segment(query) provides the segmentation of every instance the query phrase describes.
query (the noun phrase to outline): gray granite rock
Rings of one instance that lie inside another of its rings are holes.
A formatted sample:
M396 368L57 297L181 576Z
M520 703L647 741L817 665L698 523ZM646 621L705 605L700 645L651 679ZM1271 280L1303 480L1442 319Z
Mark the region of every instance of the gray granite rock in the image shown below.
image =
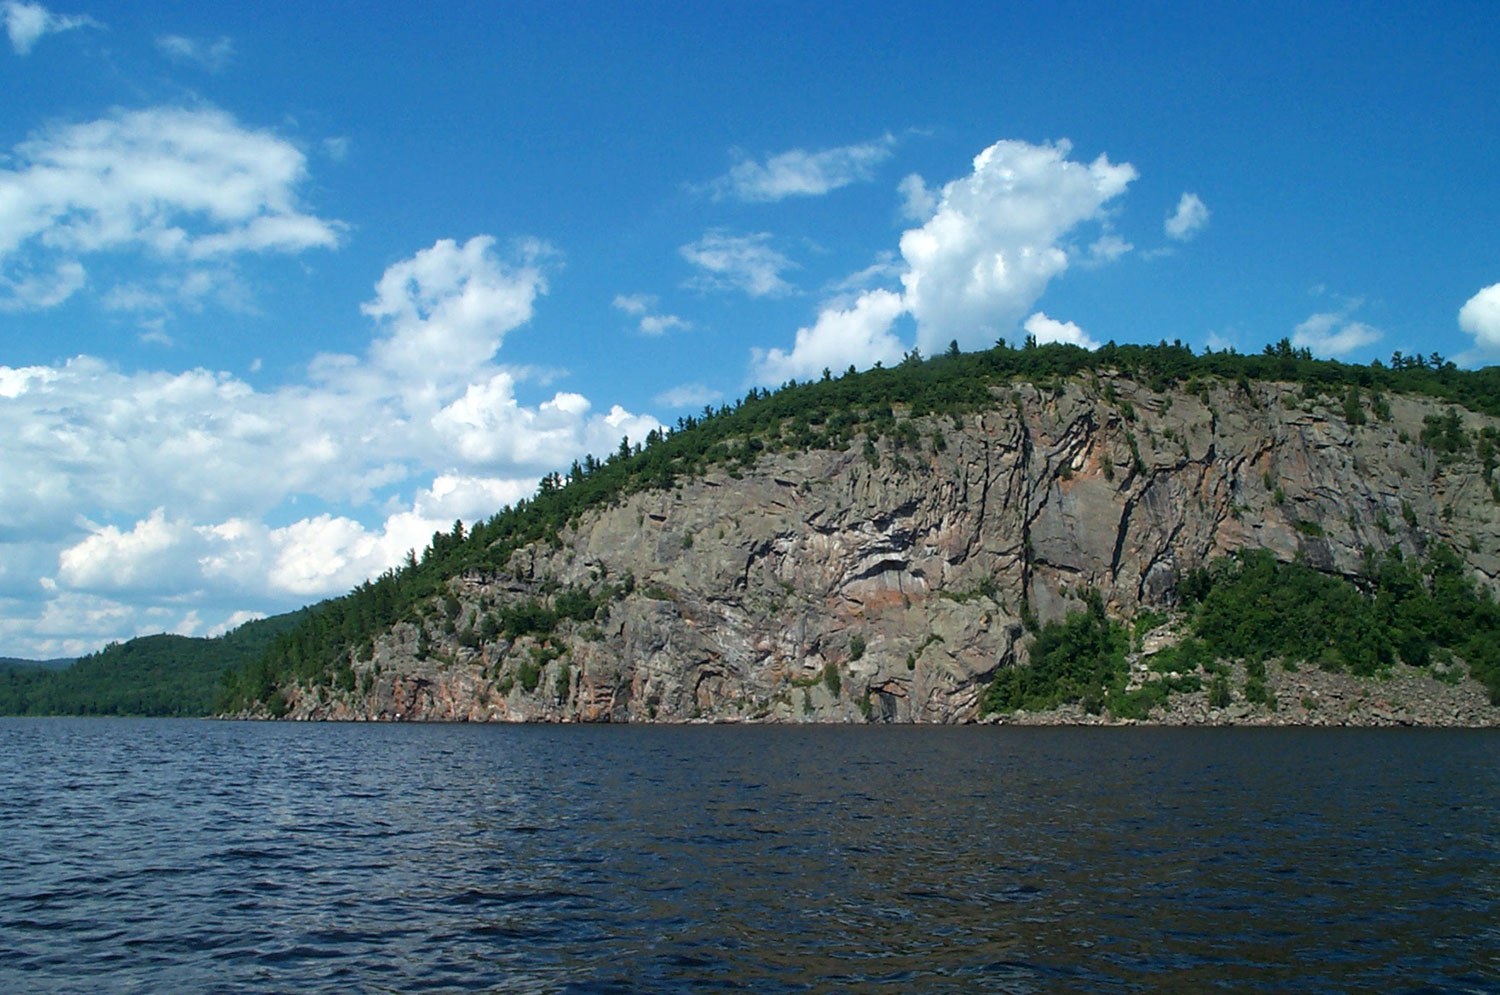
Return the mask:
M1023 383L997 391L996 407L983 413L918 419L922 445L898 450L893 439L878 440L879 466L868 462L861 447L768 455L742 474L721 468L666 490L640 493L587 515L555 542L521 549L500 576L456 576L448 586L462 608L452 627L436 602L424 621L426 653L416 624L402 623L379 638L369 659L355 659L356 691L288 689L293 718L545 721L970 721L995 669L1026 661L1029 640L1019 623L1024 605L1044 620L1063 616L1093 586L1119 618L1172 604L1183 573L1242 547L1263 547L1335 574L1356 575L1366 547L1420 556L1434 542L1454 546L1479 581L1495 589L1500 572L1500 507L1473 460L1441 463L1419 441L1423 416L1448 410L1432 400L1390 396L1391 421L1348 426L1338 398L1308 400L1291 385L1212 383L1200 393L1159 392L1117 377L1108 401L1099 381L1078 380L1045 391ZM598 591L629 576L636 585L588 622L566 622L546 638L463 640L495 606L569 586ZM1202 721L1258 721L1256 712L1216 715L1190 702ZM1444 704L1454 723L1479 721L1468 705ZM1398 702L1386 710L1393 722L1419 714ZM1316 723L1330 712L1280 711ZM1496 421L1465 412L1471 429ZM525 689L527 667L540 668L533 690ZM1371 708L1359 720L1387 720Z

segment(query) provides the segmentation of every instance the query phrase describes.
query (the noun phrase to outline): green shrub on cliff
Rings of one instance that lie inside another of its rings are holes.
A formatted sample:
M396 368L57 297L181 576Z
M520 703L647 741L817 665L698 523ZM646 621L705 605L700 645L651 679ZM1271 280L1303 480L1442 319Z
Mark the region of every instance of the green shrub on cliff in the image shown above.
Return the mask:
M1028 664L999 670L982 699L981 710L986 713L1025 710L1043 710L1090 699L1101 703L1109 692L1121 690L1127 669L1125 656L1130 640L1125 628L1106 617L1101 595L1092 589L1085 594L1085 610L1071 612L1061 622L1049 621L1038 630Z
M1307 663L1369 677L1399 660L1415 666L1427 666L1439 650L1465 660L1473 676L1485 684L1493 701L1500 704L1500 608L1488 591L1470 580L1458 555L1447 547L1434 546L1425 564L1407 560L1395 546L1380 558L1369 552L1359 582L1328 576L1300 563L1279 563L1267 550L1245 550L1213 564L1204 578L1195 578L1193 630L1217 658L1247 660L1263 674L1263 661L1276 656L1294 664ZM1264 693L1247 687L1247 697Z
M1086 609L1040 627L1031 649L1030 664L999 671L981 699L983 713L1049 709L1078 702L1093 714L1106 709L1116 718L1143 718L1173 693L1201 690L1200 670L1213 675L1209 685L1209 706L1224 709L1233 699L1219 660L1246 661L1245 701L1274 708L1276 703L1267 682L1266 660L1279 657L1290 670L1303 662L1371 677L1399 661L1419 667L1450 656L1464 660L1473 676L1486 685L1493 703L1500 704L1500 608L1487 590L1472 582L1456 552L1436 546L1425 564L1411 562L1394 547L1383 557L1367 554L1363 577L1357 582L1320 573L1304 564L1278 562L1267 549L1244 550L1185 577L1180 588L1191 634L1151 658L1151 668L1164 676L1126 692L1128 631L1106 616L1097 591L1086 595Z

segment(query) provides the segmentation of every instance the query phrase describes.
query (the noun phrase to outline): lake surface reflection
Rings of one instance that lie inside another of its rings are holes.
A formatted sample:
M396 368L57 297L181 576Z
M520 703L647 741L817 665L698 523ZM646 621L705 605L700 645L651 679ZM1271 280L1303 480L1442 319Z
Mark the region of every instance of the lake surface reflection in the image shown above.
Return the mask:
M0 991L754 991L1036 992L1066 990L1497 991L1500 978L1500 733L1461 731L779 727L588 727L292 725L176 721L0 719Z

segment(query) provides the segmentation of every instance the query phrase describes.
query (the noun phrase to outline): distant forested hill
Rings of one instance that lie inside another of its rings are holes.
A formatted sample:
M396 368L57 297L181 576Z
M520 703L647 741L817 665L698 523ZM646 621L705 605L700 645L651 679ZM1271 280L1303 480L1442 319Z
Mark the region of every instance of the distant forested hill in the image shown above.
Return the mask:
M305 609L248 623L217 638L197 638L163 634L141 637L112 645L59 669L29 661L0 660L0 715L93 715L198 716L210 714L225 671L262 656L276 637L300 624Z
M0 669L11 668L55 670L63 669L75 663L75 658L61 658L45 660L35 660L6 657L0 657Z

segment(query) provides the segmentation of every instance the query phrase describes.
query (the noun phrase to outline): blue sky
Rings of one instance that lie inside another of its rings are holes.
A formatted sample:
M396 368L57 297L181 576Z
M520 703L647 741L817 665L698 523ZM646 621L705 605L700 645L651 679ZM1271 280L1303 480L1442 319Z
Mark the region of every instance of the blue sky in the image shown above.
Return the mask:
M204 634L346 590L458 519L475 520L532 491L539 475L759 385L995 339L1156 342L1253 351L1282 338L1350 362L1434 350L1472 367L1500 360L1500 8L1492 4L503 4L3 3L0 10L0 594L0 655L59 657L152 631Z

